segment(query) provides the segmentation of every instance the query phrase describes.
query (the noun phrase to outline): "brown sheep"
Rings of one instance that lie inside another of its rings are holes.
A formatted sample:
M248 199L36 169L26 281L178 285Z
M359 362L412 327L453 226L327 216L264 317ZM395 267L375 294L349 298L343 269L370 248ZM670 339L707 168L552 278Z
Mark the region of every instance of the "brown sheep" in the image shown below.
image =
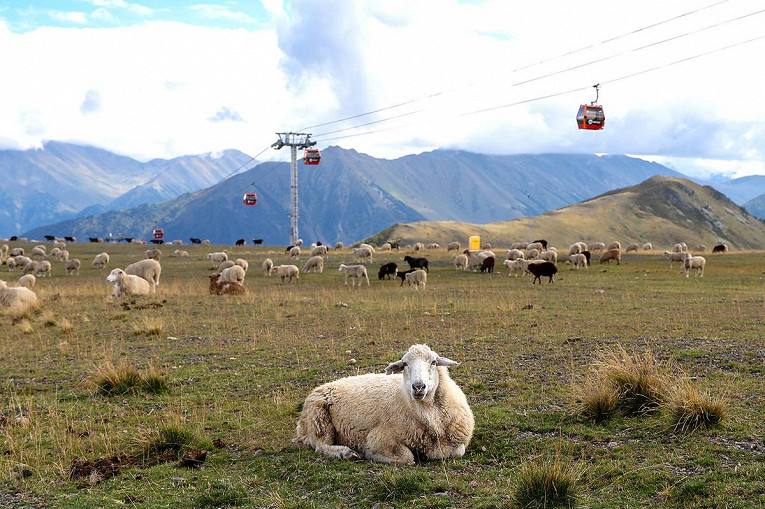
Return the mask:
M620 265L621 251L618 249L609 249L602 254L600 260L600 264L606 263L610 263L611 260L616 260L617 265Z

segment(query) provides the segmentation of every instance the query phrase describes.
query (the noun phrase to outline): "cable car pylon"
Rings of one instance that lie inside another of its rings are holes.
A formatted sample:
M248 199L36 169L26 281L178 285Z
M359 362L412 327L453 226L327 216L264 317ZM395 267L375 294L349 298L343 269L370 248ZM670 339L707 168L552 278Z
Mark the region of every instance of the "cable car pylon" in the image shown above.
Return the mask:
M298 183L297 160L297 149L306 150L318 143L310 140L311 134L290 132L288 133L276 133L279 139L270 146L278 150L285 146L289 146L291 150L291 214L290 212L291 223L290 244L295 245L299 237L298 228ZM308 164L318 164L318 160L314 163ZM314 152L318 153L318 149Z

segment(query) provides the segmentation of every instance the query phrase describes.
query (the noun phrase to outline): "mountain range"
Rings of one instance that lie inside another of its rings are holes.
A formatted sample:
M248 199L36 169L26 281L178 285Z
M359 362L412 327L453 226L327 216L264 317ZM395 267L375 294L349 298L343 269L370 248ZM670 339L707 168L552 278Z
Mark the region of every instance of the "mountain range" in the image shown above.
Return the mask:
M470 235L479 235L482 243L506 246L517 240L529 241L544 238L553 245L564 248L577 241L608 243L618 239L624 248L631 243L652 243L655 249L665 249L682 240L692 247L705 245L709 251L715 244L724 243L735 249L763 249L765 245L765 222L751 215L717 190L682 178L655 176L637 185L608 192L592 199L533 217L482 224L451 221L443 222L431 221L395 225L367 239L371 242L380 243L390 239L405 244L421 241L427 243L434 242L444 245L455 240L466 242Z

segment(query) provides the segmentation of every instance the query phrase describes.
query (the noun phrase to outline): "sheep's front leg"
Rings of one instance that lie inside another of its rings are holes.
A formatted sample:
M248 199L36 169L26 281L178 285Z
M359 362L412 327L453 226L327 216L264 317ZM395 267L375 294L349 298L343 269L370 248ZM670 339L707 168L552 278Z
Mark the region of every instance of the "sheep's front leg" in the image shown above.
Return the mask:
M365 458L388 464L401 465L409 465L414 464L414 455L405 445L395 442L387 433L391 431L380 428L375 428L368 434L364 451Z

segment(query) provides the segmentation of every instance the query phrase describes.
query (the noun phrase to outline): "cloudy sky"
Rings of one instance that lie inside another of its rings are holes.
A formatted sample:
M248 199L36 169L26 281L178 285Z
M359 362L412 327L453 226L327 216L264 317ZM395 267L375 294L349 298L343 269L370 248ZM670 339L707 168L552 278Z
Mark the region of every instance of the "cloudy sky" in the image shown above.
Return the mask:
M760 0L471 0L210 0L206 3L177 0L5 0L0 2L0 149L39 147L44 140L61 140L97 146L143 160L235 148L264 160L289 157L268 148L280 131L312 132L320 147L337 145L387 159L443 147L495 154L559 152L630 154L661 162L690 174L765 174L765 4ZM603 131L578 131L574 120L579 104L593 102L597 82L608 123Z

